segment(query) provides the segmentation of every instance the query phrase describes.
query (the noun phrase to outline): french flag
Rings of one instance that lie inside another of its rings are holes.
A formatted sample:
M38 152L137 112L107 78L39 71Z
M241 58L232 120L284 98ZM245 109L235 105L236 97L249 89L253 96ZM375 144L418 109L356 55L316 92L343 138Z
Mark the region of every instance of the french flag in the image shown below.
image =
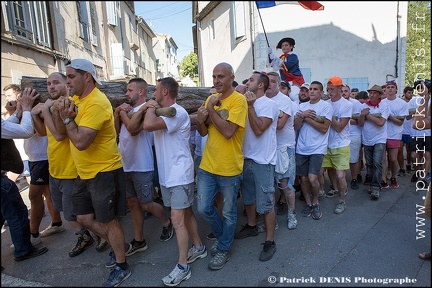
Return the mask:
M324 10L324 6L323 5L316 1L255 1L258 9L271 7L284 4L293 4L300 5L304 8L308 10L314 10L312 11L320 10Z

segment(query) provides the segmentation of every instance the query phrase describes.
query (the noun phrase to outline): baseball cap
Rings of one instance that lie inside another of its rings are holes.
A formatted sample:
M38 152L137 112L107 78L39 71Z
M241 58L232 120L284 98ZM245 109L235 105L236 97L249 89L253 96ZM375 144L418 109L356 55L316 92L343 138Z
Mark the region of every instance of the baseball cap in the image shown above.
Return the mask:
M351 92L359 92L359 89L357 88L353 88L352 87Z
M96 73L94 66L90 61L86 59L82 59L78 58L79 59L74 59L70 61L70 64L67 64L66 67L70 67L75 69L84 71L90 73L98 85L102 85L102 82L97 78Z
M338 76L332 76L329 80L328 79L327 86L342 86L343 84L343 83L342 79Z
M284 81L281 81L280 85L284 86L290 89L291 89L291 87L289 83Z
M308 91L310 87L310 84L308 83L303 83L300 88L301 89L302 88L306 88Z

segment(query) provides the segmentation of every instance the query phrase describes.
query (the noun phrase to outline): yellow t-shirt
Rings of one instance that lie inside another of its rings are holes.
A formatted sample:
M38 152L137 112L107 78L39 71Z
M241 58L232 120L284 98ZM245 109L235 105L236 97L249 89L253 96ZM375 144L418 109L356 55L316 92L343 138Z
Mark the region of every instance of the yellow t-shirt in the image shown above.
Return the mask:
M219 107L215 107L215 110L227 109L230 112L227 120L238 125L239 127L235 133L230 139L226 139L216 128L211 122L208 128L208 138L204 147L202 159L200 164L200 168L212 174L223 176L234 176L239 174L243 171L244 156L242 150L242 146L244 137L247 118L247 105L246 98L236 90L231 95L221 101L221 105ZM207 104L209 98L207 98L206 103Z
M95 178L97 173L102 172L112 171L122 167L121 156L116 141L116 133L114 125L114 117L112 107L106 95L95 87L89 95L82 99L75 95L73 98L78 109L77 117L74 119L77 125L93 129L99 131L96 136L93 142L87 149L80 151L71 143L70 145L71 149L72 157L76 166L80 178L85 180Z
M49 167L49 172L52 177L59 179L75 179L78 174L71 153L70 146L70 142L68 138L66 138L61 141L57 141L54 137L50 130L46 128L48 141L47 152Z

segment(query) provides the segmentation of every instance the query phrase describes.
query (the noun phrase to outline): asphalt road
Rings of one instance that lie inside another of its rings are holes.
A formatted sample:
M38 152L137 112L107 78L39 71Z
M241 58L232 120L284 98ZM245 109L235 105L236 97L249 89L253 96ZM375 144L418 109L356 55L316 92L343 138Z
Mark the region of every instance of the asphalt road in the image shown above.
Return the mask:
M244 239L234 241L231 258L222 270L212 271L207 268L210 257L198 260L191 265L192 276L189 280L182 282L179 286L188 287L197 286L201 287L234 286L252 287L275 286L281 287L290 286L336 286L345 287L349 286L424 287L431 287L431 262L419 259L417 253L430 250L431 244L430 219L426 218L421 209L426 191L416 191L415 184L410 182L411 175L399 177L400 189L384 189L378 201L372 201L365 187L362 183L357 191L349 189L347 197L347 210L339 215L333 213L338 197L320 199L323 216L320 221L300 216L305 203L296 197L296 209L299 226L294 230L287 230L286 216L277 216L279 227L275 234L277 250L273 258L266 262L260 262L258 258L264 241L264 234ZM1 279L1 287L53 286L58 287L100 286L109 275L109 269L104 266L109 251L99 253L92 247L82 254L73 258L68 257L68 251L77 243L74 233L69 229L62 233L41 239L49 251L44 255L21 262L14 262L9 231L7 226L1 237L1 261L4 268ZM175 236L167 242L160 242L159 238L162 227L156 217L150 217L144 224L145 236L149 249L126 258L132 269L132 274L121 286L126 287L163 286L161 279L172 270L177 260L177 246ZM196 214L203 241L208 248L214 242L204 238L211 230L200 216ZM132 227L129 214L121 219L128 242L133 238ZM241 212L244 207L239 199L239 210L238 229L247 222ZM41 231L49 224L50 216L45 216L41 225ZM28 204L27 190L21 193Z

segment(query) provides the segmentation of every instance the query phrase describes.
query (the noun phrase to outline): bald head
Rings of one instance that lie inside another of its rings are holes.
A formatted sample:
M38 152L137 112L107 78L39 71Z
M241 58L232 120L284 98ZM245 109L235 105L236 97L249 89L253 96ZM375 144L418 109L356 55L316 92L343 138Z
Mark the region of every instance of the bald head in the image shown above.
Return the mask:
M213 76L212 74L213 81L213 85L218 93L220 93L224 96L221 97L226 97L230 95L234 90L234 88L232 85L233 82L235 77L234 75L234 71L231 65L227 63L223 62L216 65L213 70Z

